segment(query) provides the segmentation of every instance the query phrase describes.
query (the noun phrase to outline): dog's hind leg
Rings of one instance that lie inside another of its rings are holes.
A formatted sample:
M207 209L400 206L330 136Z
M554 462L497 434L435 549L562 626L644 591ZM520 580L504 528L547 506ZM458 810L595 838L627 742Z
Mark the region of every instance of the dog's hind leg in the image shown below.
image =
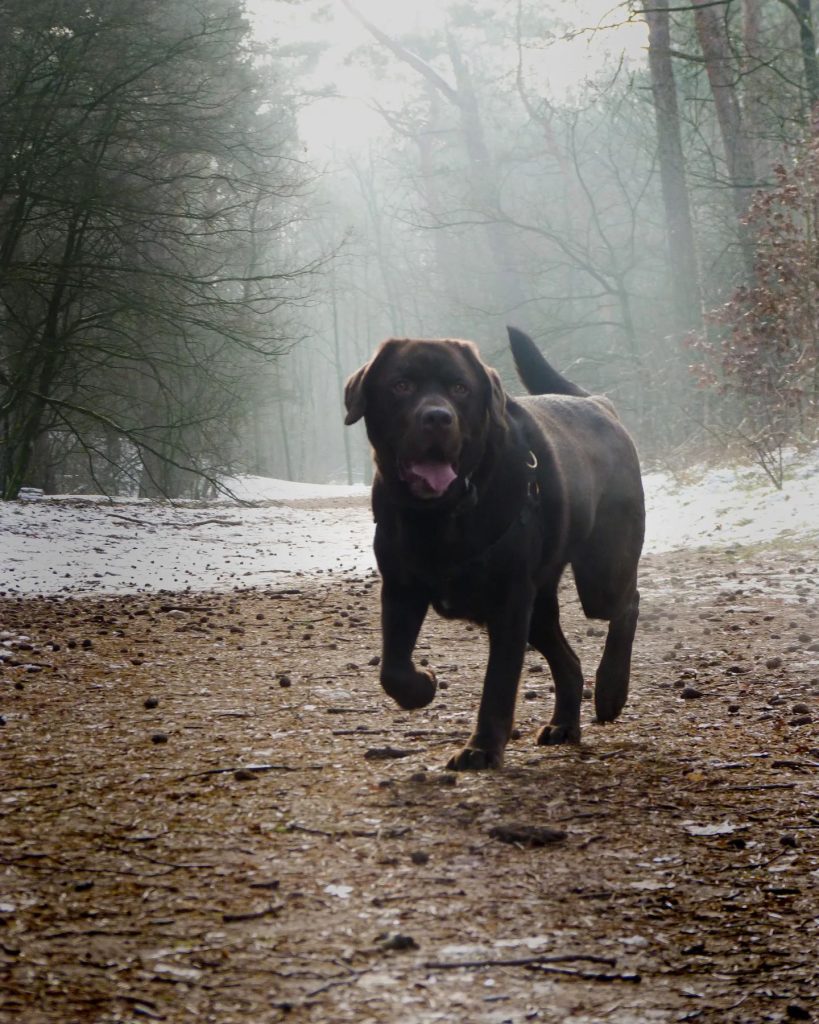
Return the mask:
M610 620L603 654L596 673L595 694L595 710L598 722L610 722L617 718L625 705L628 695L632 647L639 613L639 593L635 587L630 596L619 611Z
M609 626L603 654L596 673L595 708L598 722L610 722L617 718L626 703L628 694L632 647L639 613L639 593L637 589L637 568L643 539L643 514L641 502L626 504L602 506L598 509L598 525L591 537L586 540L581 554L572 561L572 568L583 611L587 617L607 621Z
M577 562L572 567L583 610L587 617L609 621L609 626L603 654L596 673L595 692L595 709L598 722L610 722L617 718L626 703L629 687L631 656L639 610L639 593L636 586L636 557L630 566L622 560L596 558Z
M537 743L541 745L551 745L565 743L580 743L580 710L583 687L583 678L579 659L563 634L559 620L559 606L555 590L551 587L540 591L535 602L530 627L529 641L547 660L554 680L555 688L555 704L551 722L543 727L538 734Z

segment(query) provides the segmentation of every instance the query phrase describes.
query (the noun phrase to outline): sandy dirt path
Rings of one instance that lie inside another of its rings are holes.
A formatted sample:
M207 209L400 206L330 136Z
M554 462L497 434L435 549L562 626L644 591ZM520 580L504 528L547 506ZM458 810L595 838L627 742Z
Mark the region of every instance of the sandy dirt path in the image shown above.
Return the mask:
M374 661L379 652L377 579L341 572L235 593L0 601L0 1020L19 1022L327 1022L331 1024L458 1022L745 1022L811 1020L819 1007L819 617L819 551L767 549L743 554L697 553L646 558L632 697L619 723L596 727L588 701L580 748L538 749L533 736L551 711L550 676L538 654L528 654L518 705L518 731L502 773L450 775L441 766L471 728L486 651L480 630L430 617L419 648L443 684L430 708L404 714L380 693ZM602 638L568 594L565 623L591 679Z

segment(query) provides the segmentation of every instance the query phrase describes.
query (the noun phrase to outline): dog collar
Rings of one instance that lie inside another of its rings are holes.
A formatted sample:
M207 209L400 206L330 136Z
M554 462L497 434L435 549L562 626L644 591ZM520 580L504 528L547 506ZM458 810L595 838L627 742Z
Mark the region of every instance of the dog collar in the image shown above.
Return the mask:
M463 478L463 495L453 507L453 511L456 515L474 508L479 498L478 492L472 480L472 473ZM527 500L520 512L520 520L525 522L528 517L530 507L538 502L540 494L539 484L536 477L532 476L527 483ZM539 462L535 453L530 449L527 454L525 465L527 469L533 472L538 468ZM511 526L515 525L514 520Z

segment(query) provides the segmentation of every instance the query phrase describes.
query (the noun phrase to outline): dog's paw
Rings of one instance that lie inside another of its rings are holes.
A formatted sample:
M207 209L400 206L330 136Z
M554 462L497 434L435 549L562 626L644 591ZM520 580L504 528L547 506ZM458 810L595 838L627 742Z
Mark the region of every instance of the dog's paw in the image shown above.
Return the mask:
M446 767L448 771L471 771L496 770L502 768L503 756L503 751L488 750L476 747L467 746L449 759Z
M628 693L628 682L623 685L603 687L599 682L595 689L595 705L596 719L599 724L612 722L618 718L626 702Z
M579 725L552 724L548 724L543 726L537 736L536 744L546 746L565 744L579 744L581 736Z
M381 684L386 693L391 697L405 710L415 710L426 706L433 700L437 687L437 681L435 676L432 672L424 670L412 670L411 672L398 674L381 674Z

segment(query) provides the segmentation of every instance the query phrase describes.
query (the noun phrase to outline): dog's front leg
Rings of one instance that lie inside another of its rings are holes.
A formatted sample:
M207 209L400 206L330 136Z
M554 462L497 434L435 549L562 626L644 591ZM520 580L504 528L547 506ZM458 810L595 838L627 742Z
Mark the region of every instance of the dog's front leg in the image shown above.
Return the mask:
M382 608L382 655L380 679L383 688L401 707L410 710L424 707L432 701L436 691L436 678L430 671L416 669L411 658L419 632L429 606L429 600L425 592L413 586L394 582L385 577L382 584L381 598Z
M524 584L516 583L503 598L498 598L496 608L487 623L490 651L476 727L466 746L449 760L447 768L454 771L496 769L502 767L504 751L512 731L517 691L527 643L533 596Z

